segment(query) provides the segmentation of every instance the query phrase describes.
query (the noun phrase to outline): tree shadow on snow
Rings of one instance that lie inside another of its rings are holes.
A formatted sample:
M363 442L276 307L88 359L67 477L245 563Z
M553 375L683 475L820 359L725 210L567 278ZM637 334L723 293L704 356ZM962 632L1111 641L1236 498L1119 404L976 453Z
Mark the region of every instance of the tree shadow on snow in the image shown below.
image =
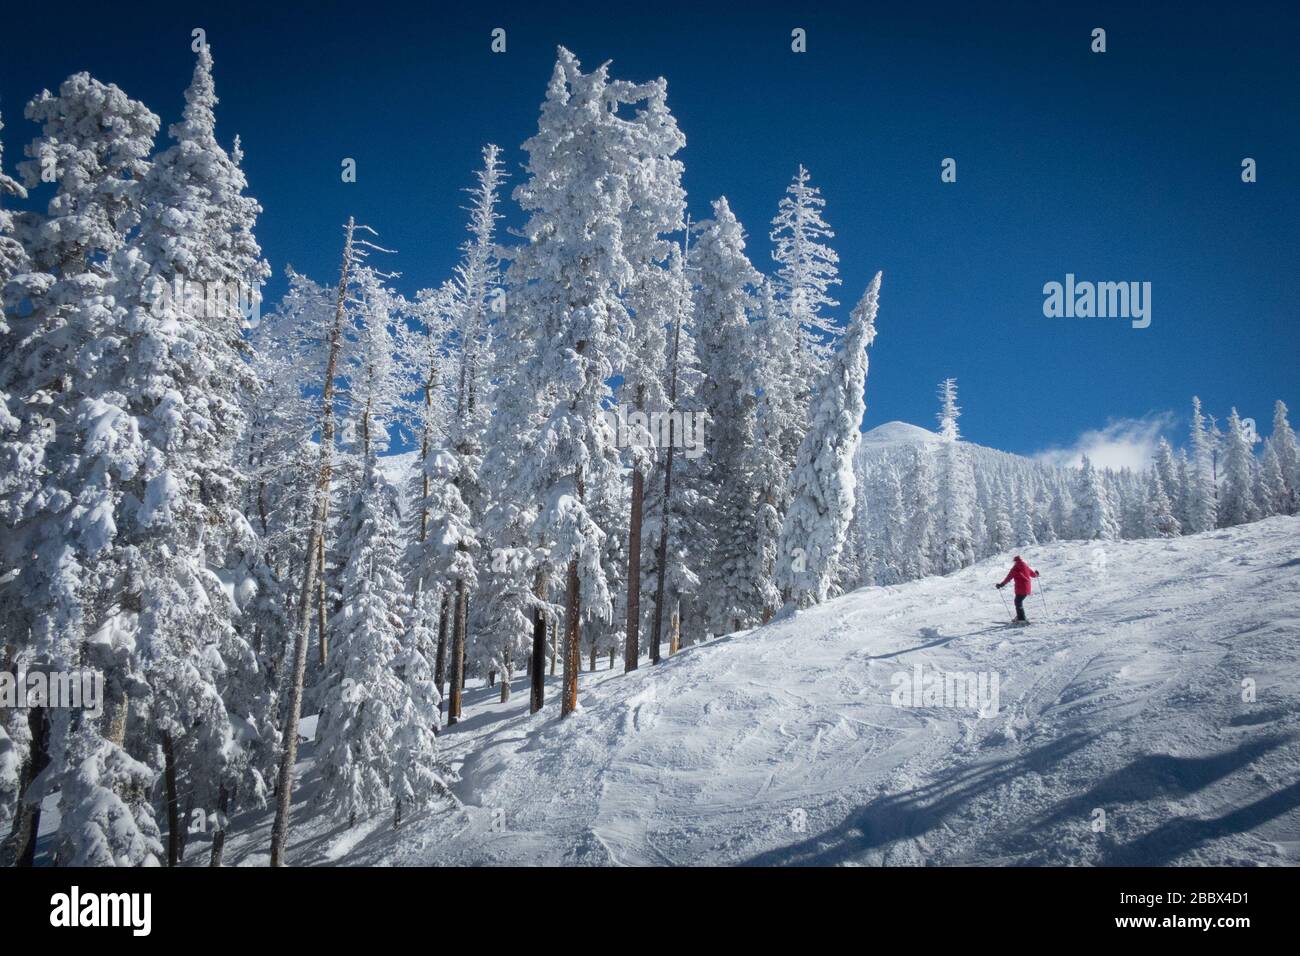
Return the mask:
M1158 799L1173 799L1185 797L1233 774L1287 742L1286 737L1267 737L1246 742L1235 749L1205 756L1181 757L1164 754L1145 754L1098 781L1088 790L1059 804L1034 825L1038 828L1089 818L1095 808L1106 808L1124 804L1139 804Z
M948 644L960 638L977 636L1004 629L1005 625L999 624L979 630L963 634L941 635L937 629L932 627L925 627L921 629L921 637L931 639L926 643L904 648L894 651L864 658L868 661L893 659L903 655Z
M1186 853L1211 840L1247 832L1300 807L1300 781L1247 805L1210 819L1177 817L1127 844L1110 849L1103 861L1105 866L1160 866L1170 864Z
M884 796L857 810L836 827L794 844L764 852L746 861L745 866L832 866L852 861L868 850L885 848L897 841L921 837L943 826L945 821L975 799L1024 774L1032 772L1042 773L1059 761L1087 745L1095 737L1082 733L1073 733L1017 756L953 768L934 781L911 791Z

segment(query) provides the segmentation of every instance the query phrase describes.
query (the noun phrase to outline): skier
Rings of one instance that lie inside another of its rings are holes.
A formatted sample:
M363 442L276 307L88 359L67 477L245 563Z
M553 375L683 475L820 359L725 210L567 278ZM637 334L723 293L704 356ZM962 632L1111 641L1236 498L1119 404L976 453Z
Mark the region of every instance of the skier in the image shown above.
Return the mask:
M1038 572L1029 567L1018 554L1014 559L1011 569L1001 583L994 586L999 589L1003 588L1008 582L1014 580L1015 584L1015 605L1017 614L1016 623L1029 623L1024 611L1023 603L1032 591L1031 579L1038 577Z

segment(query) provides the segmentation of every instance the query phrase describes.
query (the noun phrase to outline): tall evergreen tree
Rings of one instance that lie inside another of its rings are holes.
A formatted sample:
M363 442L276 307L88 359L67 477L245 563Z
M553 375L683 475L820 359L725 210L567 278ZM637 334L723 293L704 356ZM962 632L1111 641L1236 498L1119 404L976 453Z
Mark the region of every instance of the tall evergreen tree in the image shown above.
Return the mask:
M1224 438L1224 479L1219 501L1218 518L1220 526L1227 527L1255 520L1258 516L1254 495L1253 456L1249 441L1235 407L1229 415L1227 432Z
M763 280L746 255L744 231L724 197L713 203L713 219L702 223L692 257L698 277L694 308L697 351L704 375L699 395L712 437L708 465L708 532L711 549L702 571L704 589L711 595L712 625L721 632L756 622L763 605L762 580L753 551L758 532L756 524L759 493L750 470L758 425L754 379L751 316L757 308L756 294Z
M1180 526L1175 516L1173 507L1166 492L1159 468L1152 470L1149 481L1144 518L1144 533L1152 537L1172 537L1180 534Z
M5 311L8 327L0 360L0 393L12 396L0 434L0 514L4 567L18 571L0 578L0 606L9 644L17 645L18 662L64 671L101 664L111 675L111 698L117 702L123 675L139 673L141 654L123 643L98 644L87 662L85 639L124 609L119 603L127 553L116 541L124 483L137 477L146 463L146 448L124 395L105 382L99 364L119 343L115 322L115 278L109 266L138 222L142 186L159 119L120 90L81 73L66 79L57 95L45 90L28 104L25 116L42 127L19 170L28 189L53 182L55 189L43 215L24 216L20 228L29 270L10 279L5 302L25 302L25 310ZM77 732L80 784L60 794L69 825L85 818L71 800L97 801L113 788L112 769L125 766L119 707L99 726L84 720L74 729L69 711L37 708L30 715L30 745L23 757L27 768L55 767L38 781L54 788L59 770L71 771L67 746ZM155 842L141 788L129 794L133 810L77 858L89 863L148 857ZM40 792L26 792L21 799L11 856L30 864L40 819Z
M1260 517L1265 517L1288 513L1289 497L1276 448L1275 442L1270 438L1266 445L1256 478L1255 498Z
M824 241L835 236L823 217L825 202L818 188L810 186L810 173L800 164L772 223L771 240L774 244L773 258L778 263L777 276L778 295L783 311L796 330L795 345L801 373L807 374L817 361L828 354L837 331L832 317L822 311L839 305L829 294L830 287L840 283L838 276L838 255Z
M252 232L260 206L244 194L247 182L237 164L216 140L211 52L206 45L200 48L181 122L169 128L174 144L156 158L143 182L139 234L115 256L116 287L115 342L101 357L98 379L120 395L143 447L141 466L123 482L115 523L126 552L123 606L140 608L140 639L151 695L151 720L164 754L169 824L169 862L178 863L181 840L177 787L194 791L200 807L216 808L218 786L237 787L244 760L232 761L239 748L221 690L236 663L239 680L252 679L257 660L232 621L232 609L214 569L223 568L235 547L249 546L254 535L241 510L243 474L235 467L234 449L246 425L244 397L252 386L243 331L267 270Z
M936 491L940 508L936 523L935 566L938 573L945 574L969 565L975 561L973 517L975 485L969 459L959 440L957 394L956 380L949 378L940 384L939 395L942 405L938 417L942 442L939 453L939 467Z
M1073 516L1075 537L1084 540L1117 540L1120 536L1120 531L1112 503L1103 478L1085 454L1079 470L1074 501L1075 505Z
M446 790L434 740L438 717L437 709L427 706L434 697L413 695L413 684L428 679L403 645L404 626L398 614L405 598L397 530L398 510L395 491L377 471L372 455L366 457L361 485L340 525L339 546L349 558L343 572L343 608L338 624L335 648L322 692L323 707L318 726L318 764L323 782L319 799L337 818L353 822L391 806L400 818L403 806L431 800Z
M532 531L565 589L565 671L561 713L576 710L581 623L585 617L607 620L613 611L602 562L604 535L587 505L587 489L618 480L620 461L613 435L605 423L604 409L611 396L608 383L619 355L618 330L629 326L627 303L621 293L636 280L635 246L624 245L624 230L640 192L638 156L655 154L660 131L648 128L640 112L625 120L618 108L642 103L662 88L657 83L644 86L609 80L607 64L586 75L573 55L561 47L535 134L525 144L529 177L514 193L529 218L524 230L526 244L516 251L509 270L511 309L518 309L533 326L537 348L520 376L525 390L543 409L520 491L539 506Z
M1217 525L1217 490L1214 477L1214 453L1212 440L1206 431L1199 398L1193 396L1190 442L1190 466L1187 488L1187 514L1190 531L1194 533L1209 530Z
M1285 403L1279 400L1275 403L1271 441L1275 448L1285 489L1283 514L1295 514L1300 508L1300 453L1297 449L1296 436L1288 420L1288 409Z
M799 453L798 465L791 479L791 505L782 525L778 582L798 607L825 600L852 515L855 480L853 461L859 443L861 423L865 409L864 390L868 363L866 350L874 340L881 274L876 274L853 313L841 347L818 384L810 410L810 425Z

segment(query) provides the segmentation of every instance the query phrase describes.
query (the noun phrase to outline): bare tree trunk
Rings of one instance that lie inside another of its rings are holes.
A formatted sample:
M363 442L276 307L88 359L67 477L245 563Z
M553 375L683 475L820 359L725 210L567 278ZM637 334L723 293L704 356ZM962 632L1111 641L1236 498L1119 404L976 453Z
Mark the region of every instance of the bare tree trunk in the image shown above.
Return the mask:
M503 651L502 675L500 698L500 703L505 703L509 701L511 689L512 670L511 667L511 656L508 644Z
M15 867L34 867L42 810L40 800L30 802L26 799L29 786L49 765L49 742L50 728L47 709L38 706L28 712L28 725L31 738L30 753L21 776L18 805L8 842L6 857L11 857ZM0 863L7 862L0 858Z
M670 442L666 459L664 489L660 520L660 534L656 554L656 593L653 620L653 633L650 650L650 661L657 664L660 660L660 650L663 620L663 608L665 593L667 546L669 531L669 511L674 453L672 442L673 423L671 418L669 424Z
M178 861L184 860L190 834L190 821L192 821L196 796L194 791L191 787L180 815Z
M350 218L348 223L330 347L322 394L322 421L320 439L320 460L312 522L305 551L307 558L294 645L293 669L289 684L290 690L283 732L283 745L277 783L277 807L272 829L270 863L274 868L283 865L292 797L306 665L308 637L310 629L310 599L316 587L318 564L312 557L320 548L324 536L332 471L332 449L334 434L333 398L335 377L341 348L347 286L352 265L354 220Z
M454 624L453 629L451 686L448 719L449 725L457 723L462 715L462 696L464 687L465 633L467 613L467 595L463 579L457 579L456 583Z
M589 670L594 673L596 671L597 663L597 656L598 652L593 639L593 642L590 650L589 661Z
M227 818L229 807L229 792L223 783L219 789L218 812L216 823L217 827L214 832L211 851L210 866L218 868L222 866L222 861L226 834Z
M177 788L177 771L172 738L169 733L162 733L162 744L164 763L165 796L168 821L168 867L175 867L180 862L180 815Z
M669 438L666 459L663 495L660 518L660 535L656 555L656 593L650 658L652 663L659 663L662 628L671 497L671 485L674 457L674 421L670 414L669 423ZM670 375L669 412L675 410L678 382L678 369L680 349L681 316L679 308L675 313ZM689 244L689 221L687 227L687 241Z
M670 646L669 651L670 655L675 654L681 649L680 635L680 604L677 605L671 617Z
M581 598L578 562L576 557L569 562L567 576L567 599L566 604L564 668L561 707L561 718L577 710L578 694L578 680L581 656L579 619L581 611Z
M440 606L439 631L437 644L435 668L435 679L439 694L439 708L441 713L447 700L446 691L446 670L447 652L448 620L450 612L450 597L449 592L444 591Z
M105 708L104 735L105 739L119 747L124 746L129 708L129 699L125 685L114 674L111 680L111 695Z
M541 607L534 609L532 654L530 668L531 685L530 692L530 713L535 713L543 708L545 695L545 666L547 641L545 612ZM535 595L539 600L545 600L547 587L546 574L542 571L538 571L535 584Z
M640 468L633 470L629 536L627 621L624 657L624 672L637 668L639 652L639 636L642 534L644 491L644 476Z
M549 676L555 676L556 672L559 643L556 635L552 635L552 639L550 647L549 672Z
M326 624L326 597L324 535L318 537L317 562L317 573L318 577L317 596L317 611L319 662L322 667L326 664L328 653L328 638ZM325 506L328 513L328 501ZM326 524L328 519L326 514Z
M611 646L609 654L609 669L613 670L615 663L615 658L616 652L615 648Z

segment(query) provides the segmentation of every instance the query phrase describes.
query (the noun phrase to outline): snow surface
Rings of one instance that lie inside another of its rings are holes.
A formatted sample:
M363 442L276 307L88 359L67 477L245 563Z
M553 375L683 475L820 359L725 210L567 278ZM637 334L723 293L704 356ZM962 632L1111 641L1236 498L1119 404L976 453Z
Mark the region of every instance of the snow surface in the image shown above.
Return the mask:
M959 572L887 588L867 588L762 627L689 648L656 666L582 674L580 712L558 721L556 682L542 714L528 716L526 682L518 677L510 704L498 704L496 690L470 686L463 720L439 739L462 778L455 788L462 805L415 815L395 830L388 814L348 828L311 819L311 746L306 747L289 855L294 863L407 864L1297 864L1300 852L1300 518L1274 518L1254 524L1169 540L1062 543L1023 549L1047 588L1028 605L1032 627L1006 628L1002 597L990 586L1004 575L1010 556L991 559ZM984 720L971 708L893 706L894 676L922 669L984 673L1000 678L998 714ZM269 814L233 820L227 862L265 865ZM1255 681L1255 702L1242 701L1245 679Z

